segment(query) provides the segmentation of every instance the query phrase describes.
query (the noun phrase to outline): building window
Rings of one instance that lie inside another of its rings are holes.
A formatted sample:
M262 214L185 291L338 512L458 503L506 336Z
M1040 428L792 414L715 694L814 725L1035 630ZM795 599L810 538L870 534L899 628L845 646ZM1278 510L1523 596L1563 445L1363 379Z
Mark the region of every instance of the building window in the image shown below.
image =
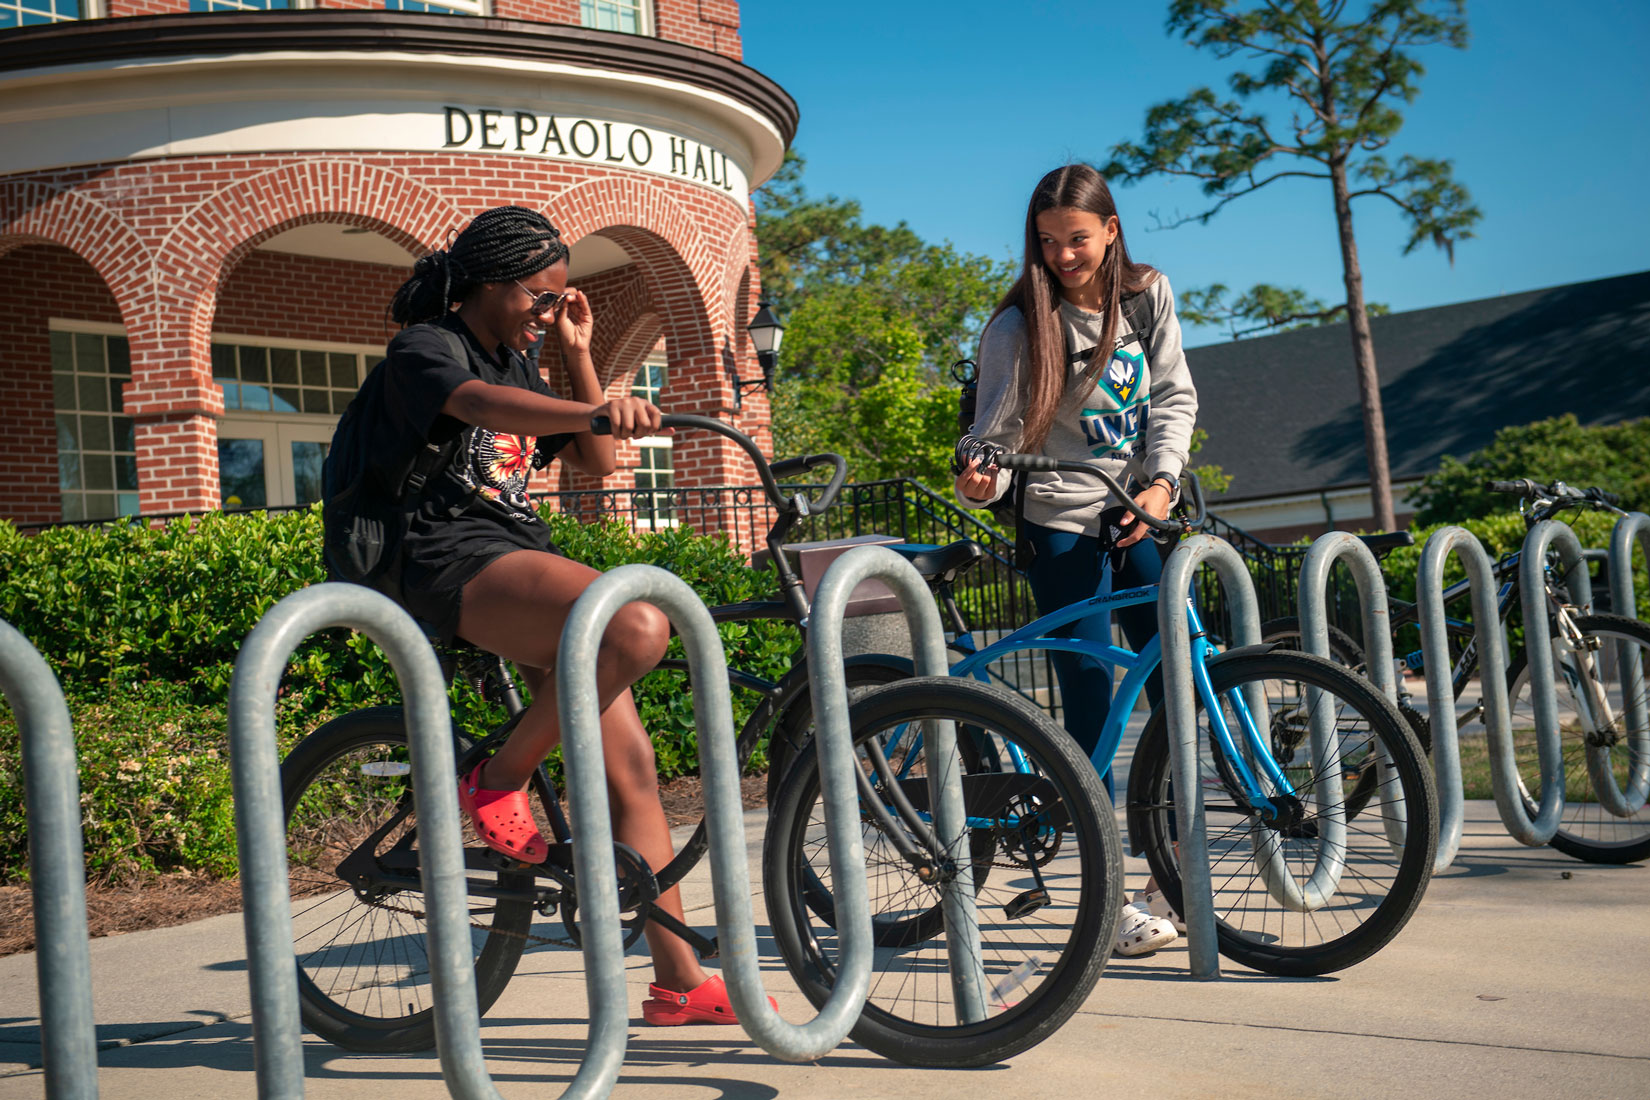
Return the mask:
M672 440L667 436L641 438L637 441L639 461L633 472L635 488L639 490L669 490L673 483ZM670 492L637 492L635 500L637 525L650 527L667 526L675 523ZM658 405L665 378L665 364L662 356L651 356L639 369L633 381L631 395Z
M235 411L340 415L359 386L362 376L362 355L358 353L217 343L212 346L213 380L224 389L225 411Z
M650 0L580 0L580 21L582 26L598 29L644 35L653 35L652 5Z
M193 12L262 11L281 9L287 9L292 6L290 0L190 0L189 10Z
M134 420L123 414L122 387L131 377L128 341L124 336L78 331L54 331L50 335L62 520L105 519L138 513L139 507Z
M0 29L76 20L84 18L81 0L0 0Z
M385 0L386 10L411 12L454 13L476 15L487 15L486 0Z

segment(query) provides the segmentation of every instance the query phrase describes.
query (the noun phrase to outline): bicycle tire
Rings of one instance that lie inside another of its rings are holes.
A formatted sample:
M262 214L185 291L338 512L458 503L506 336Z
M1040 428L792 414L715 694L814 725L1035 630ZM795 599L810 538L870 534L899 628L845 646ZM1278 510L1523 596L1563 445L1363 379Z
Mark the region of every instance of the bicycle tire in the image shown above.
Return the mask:
M1387 837L1383 812L1346 815L1345 865L1339 888L1325 904L1305 913L1288 910L1269 889L1257 860L1256 841L1279 845L1285 867L1299 883L1316 861L1321 814L1313 797L1318 773L1311 759L1291 762L1285 769L1303 800L1298 822L1268 826L1237 791L1228 766L1215 748L1199 698L1199 751L1219 950L1231 960L1264 972L1286 976L1314 976L1333 972L1363 961L1391 940L1411 917L1430 879L1436 844L1437 802L1430 776L1408 723L1371 684L1332 662L1303 653L1276 651L1264 653L1235 653L1215 659L1207 668L1218 697L1253 683L1266 691L1272 724L1305 718L1287 713L1286 701L1320 688L1317 705L1334 707L1342 800L1373 765L1377 746L1391 764L1390 779L1403 799L1409 823L1403 846L1395 855ZM1182 884L1173 839L1175 803L1171 782L1166 716L1160 707L1149 719L1132 762L1128 799L1131 835L1175 911L1184 913ZM1222 703L1230 725L1237 726L1228 704Z
M1261 638L1264 643L1304 652L1305 648L1300 619L1294 615L1269 620L1261 625ZM1328 627L1329 657L1337 663L1353 669L1361 669L1366 661L1365 653L1359 643L1343 630L1331 623Z
M856 748L913 722L934 719L957 721L959 738L974 741L972 770L963 777L971 834L993 834L990 884L978 873L981 960L989 989L987 1019L971 1024L959 1024L951 996L944 931L923 943L877 948L869 997L851 1036L863 1045L896 1061L924 1067L971 1067L997 1063L1035 1046L1057 1030L1092 991L1110 954L1122 905L1121 849L1115 819L1095 768L1046 714L1009 692L967 679L923 676L870 691L850 708ZM828 882L816 749L809 744L795 761L770 816L764 843L764 884L772 933L794 978L816 1007L827 999L836 973L837 934L806 897L812 875ZM928 912L938 903L939 883L921 881L867 812L861 815L874 921L905 920L907 911ZM1002 768L1011 743L1026 754L1028 772ZM910 794L917 798L927 780L908 773Z
M404 717L400 707L381 707L348 713L317 728L289 753L282 765L282 786L293 893L293 925L302 1021L314 1034L343 1049L383 1053L411 1052L433 1048L435 1035L421 892L401 890L373 899L354 892L335 873L336 863L404 809L407 815L374 849L379 853L417 827L411 813L411 776ZM534 913L527 900L471 900L472 921L482 917L488 926L475 932L477 999L483 1013L496 1001L515 972ZM534 875L497 872L496 883L504 889L530 889Z
M1556 850L1583 861L1605 864L1627 864L1650 858L1650 807L1642 807L1624 819L1610 814L1597 800L1588 768L1586 736L1581 723L1582 708L1572 665L1568 670L1561 659L1555 670L1566 797L1559 829L1549 844ZM1598 614L1578 617L1575 623L1585 637L1600 639L1604 644L1598 651L1607 669L1614 669L1613 681L1605 683L1606 697L1615 709L1609 763L1619 788L1632 767L1640 762L1621 733L1626 690L1619 673L1624 647L1634 647L1640 671L1639 705L1643 707L1650 684L1650 625L1622 616ZM1534 759L1534 718L1529 695L1528 651L1518 654L1508 672L1509 712L1522 793L1527 807L1533 814L1536 805L1529 792L1532 781L1539 790L1539 769Z

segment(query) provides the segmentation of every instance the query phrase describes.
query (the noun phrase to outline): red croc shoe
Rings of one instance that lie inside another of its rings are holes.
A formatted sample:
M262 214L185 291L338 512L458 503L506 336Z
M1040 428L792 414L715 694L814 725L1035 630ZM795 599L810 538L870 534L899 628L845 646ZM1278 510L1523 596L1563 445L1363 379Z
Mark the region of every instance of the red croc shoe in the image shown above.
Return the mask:
M711 1024L738 1024L737 1019L722 978L717 974L689 992L683 993L670 990L656 984L649 984L649 997L642 1004L643 1020L652 1026L675 1026L698 1023ZM769 1003L777 1011L777 1002L770 996Z
M459 801L461 809L469 816L479 837L492 848L522 861L536 863L544 861L548 854L548 845L535 825L525 791L519 790L493 790L480 787L479 780L482 765L478 765L459 785Z

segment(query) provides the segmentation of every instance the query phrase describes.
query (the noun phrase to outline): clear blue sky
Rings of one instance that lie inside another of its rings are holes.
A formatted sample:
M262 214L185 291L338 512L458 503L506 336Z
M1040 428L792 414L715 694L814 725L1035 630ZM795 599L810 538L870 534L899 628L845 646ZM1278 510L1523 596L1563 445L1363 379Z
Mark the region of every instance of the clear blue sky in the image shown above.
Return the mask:
M1017 3L744 0L742 31L746 62L778 81L800 103L801 123L794 147L806 157L808 190L858 199L869 222L906 222L927 239L949 239L968 252L1018 259L1025 201L1038 176L1069 159L1103 162L1117 141L1140 139L1147 107L1206 84L1225 94L1232 66L1165 34L1166 3L1155 0L1021 0ZM1395 205L1373 196L1353 205L1367 298L1407 310L1650 269L1650 0L1469 0L1469 49L1428 48L1419 54L1428 71L1389 154L1448 158L1484 214L1475 238L1458 247L1454 265L1428 244L1403 257L1405 234ZM1207 225L1152 232L1152 215L1203 210L1195 183L1159 179L1116 190L1131 255L1164 270L1177 288L1220 282L1242 289L1260 281L1299 286L1328 301L1345 300L1328 184L1313 180L1281 181L1230 205ZM1188 344L1225 339L1220 329L1188 330Z

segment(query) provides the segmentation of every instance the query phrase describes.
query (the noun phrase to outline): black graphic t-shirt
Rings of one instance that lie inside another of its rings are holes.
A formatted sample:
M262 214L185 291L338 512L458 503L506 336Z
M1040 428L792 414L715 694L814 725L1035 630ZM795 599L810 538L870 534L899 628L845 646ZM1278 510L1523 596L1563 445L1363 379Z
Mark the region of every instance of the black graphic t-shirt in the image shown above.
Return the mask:
M460 436L451 464L430 479L402 545L410 579L467 560L475 560L476 571L501 553L516 548L552 550L547 528L526 497L529 472L542 468L574 438L570 433L538 438L498 432L466 424L440 411L450 396L463 383L478 378L490 384L514 386L555 397L526 357L501 346L495 361L454 312L438 321L405 329L390 342L385 361L371 373L358 398L375 405L377 415L362 418L373 426L365 443L375 454L408 456L428 443L442 444ZM459 335L467 362L455 362L449 342L434 328L438 325Z

